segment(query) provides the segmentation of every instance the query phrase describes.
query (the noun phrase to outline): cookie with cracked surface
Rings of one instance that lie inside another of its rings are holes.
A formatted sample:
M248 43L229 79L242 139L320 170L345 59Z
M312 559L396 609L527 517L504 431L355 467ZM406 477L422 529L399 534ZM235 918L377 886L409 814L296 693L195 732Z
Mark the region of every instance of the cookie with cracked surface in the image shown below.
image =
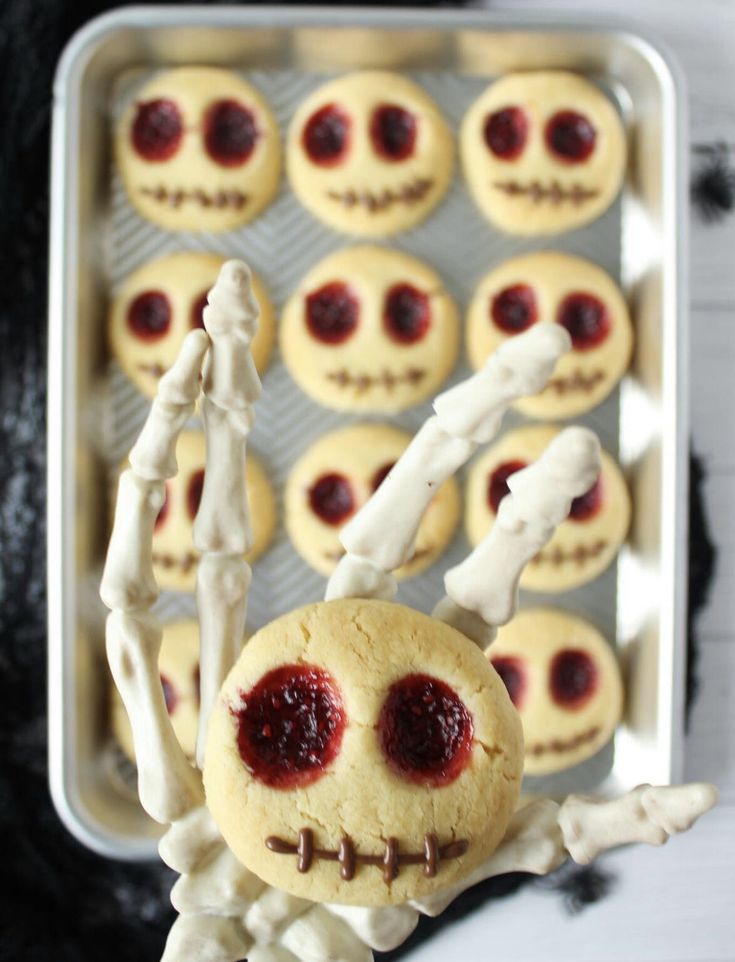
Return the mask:
M363 71L345 75L320 86L299 107L290 125L287 143L287 169L290 183L299 199L313 215L335 229L352 235L378 237L406 230L424 220L441 200L451 182L454 164L454 148L451 132L439 109L419 85L399 74L386 71Z
M158 226L171 231L223 231L235 229L254 219L272 200L278 188L281 168L281 147L278 126L267 102L255 88L230 70L208 67L180 67L159 72L135 91L117 122L115 144L117 165L130 202L141 215Z
M534 591L557 593L588 583L601 574L614 560L627 535L631 514L631 503L626 484L619 467L607 452L601 451L601 474L591 490L573 501L568 518L558 526L551 540L525 568L520 580L521 587ZM537 459L561 429L545 425L530 425L507 433L474 461L469 471L466 490L465 527L468 538L474 546L485 536L494 521L499 503L508 492L507 480L513 474Z
M595 754L608 742L620 720L623 708L623 685L616 655L602 634L586 620L559 610L540 608L520 611L510 623L500 628L497 639L488 650L488 657L505 684L523 725L525 748L524 772L529 775L551 774L581 763Z
M559 323L568 330L572 341L572 349L560 359L546 388L539 394L516 401L515 407L529 416L545 419L559 419L578 415L598 405L612 392L629 366L633 347L633 330L626 302L618 286L605 271L585 259L557 252L540 252L509 259L492 270L478 284L467 312L466 339L469 362L475 370L480 369L487 358L507 339L523 332L536 323Z
M500 679L478 647L450 626L396 603L348 599L310 605L273 621L250 639L224 684L210 722L204 772L207 804L230 849L245 865L270 885L310 900L361 905L397 904L453 884L487 858L502 838L519 796L523 748L520 722Z
M151 398L155 395L159 379L170 367L178 355L181 344L189 331L203 326L202 315L207 296L227 258L221 255L199 252L178 252L147 262L127 277L112 305L109 318L109 340L112 353L125 373L141 392ZM258 373L262 376L268 366L275 336L273 307L262 280L253 272L253 290L260 309L258 330L252 342L252 352Z
M382 482L410 442L410 435L387 424L361 424L339 429L321 437L309 447L292 468L285 489L285 524L294 547L309 565L325 576L330 576L344 552L338 538L341 527L357 512ZM411 577L427 569L441 556L454 535L460 517L460 494L456 480L450 477L437 491L421 523L410 560L394 572L399 580Z
M280 338L283 359L292 377L309 396L326 407L341 411L394 413L421 403L436 392L456 364L459 337L457 309L438 274L421 260L398 251L370 245L347 248L327 256L308 272L288 301L283 311Z
M597 219L612 203L620 190L626 166L626 139L619 113L603 92L578 74L561 71L511 73L492 83L470 107L463 120L460 133L460 151L465 178L476 204L491 223L510 233L531 236L567 231Z

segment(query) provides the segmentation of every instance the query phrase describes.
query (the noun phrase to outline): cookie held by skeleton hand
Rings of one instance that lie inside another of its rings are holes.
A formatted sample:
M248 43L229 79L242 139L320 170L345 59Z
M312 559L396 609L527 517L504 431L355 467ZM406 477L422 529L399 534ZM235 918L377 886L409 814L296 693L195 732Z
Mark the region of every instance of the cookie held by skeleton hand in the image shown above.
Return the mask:
M537 235L567 231L593 221L610 206L620 189L626 162L626 142L620 116L605 94L582 77L562 70L510 74L491 84L469 109L461 125L460 146L464 174L475 201L489 221L512 234Z
M204 772L208 806L228 846L245 866L271 885L310 900L361 905L395 904L451 886L481 864L500 842L518 799L522 765L522 728L502 682L479 648L456 630L425 615L394 603L350 599L311 605L274 621L251 638L225 683L211 717Z
M520 611L509 624L500 628L497 638L488 651L488 657L505 684L523 724L525 748L524 773L530 775L543 775L566 769L591 757L609 741L621 716L623 705L623 689L619 666L613 650L596 628L581 618L553 608Z
M142 216L168 231L224 231L239 227L255 218L273 199L280 179L281 153L279 130L270 108L258 91L236 74L223 69L204 67L182 67L159 72L138 90L118 121L116 136L116 160L130 201Z

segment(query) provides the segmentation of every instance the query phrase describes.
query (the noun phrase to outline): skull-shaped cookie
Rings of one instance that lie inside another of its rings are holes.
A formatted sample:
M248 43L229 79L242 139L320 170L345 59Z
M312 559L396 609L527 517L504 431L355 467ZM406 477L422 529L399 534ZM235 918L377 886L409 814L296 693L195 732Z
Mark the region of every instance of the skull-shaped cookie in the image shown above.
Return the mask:
M154 397L159 378L173 364L185 336L191 329L203 326L202 315L208 292L213 285L226 258L220 255L198 252L178 252L148 262L129 275L112 305L109 321L109 335L112 352L131 381L147 396ZM259 327L252 344L252 353L258 372L262 375L267 367L274 341L273 309L261 279L252 273L253 291L260 308Z
M406 253L373 246L357 246L328 255L307 274L284 308L280 337L283 359L296 383L316 401L335 410L392 413L417 405L436 391L455 365L458 347L458 311L435 270Z
M205 458L204 435L198 431L185 431L180 435L176 449L178 473L166 482L166 497L156 522L152 541L153 571L159 586L164 589L178 591L194 591L196 584L196 569L199 557L192 543L192 528L203 490ZM272 538L276 520L276 509L274 495L264 469L249 450L245 473L248 503L256 506L251 515L254 544L245 559L252 564L267 548Z
M253 87L231 71L216 68L184 67L160 72L140 88L119 119L116 137L116 153L119 170L131 203L141 215L167 230L224 231L238 227L255 218L270 202L279 186L281 160L279 129L268 105Z
M626 144L621 119L610 101L596 87L576 74L557 71L510 74L491 84L470 108L463 121L460 138L463 171L475 201L488 219L507 232L524 235L545 234L570 230L595 219L608 208L620 190L626 162Z
M453 144L450 130L435 104L417 84L398 74L376 70L349 74L326 84L310 95L294 115L288 135L287 166L290 182L299 199L316 217L340 231L360 236L384 236L412 227L426 217L446 192L453 173Z
M195 753L199 708L199 626L195 619L164 624L159 660L160 677L166 705L174 731L187 757L193 758ZM116 688L112 688L111 719L113 732L119 745L130 760L135 761L132 734L126 711Z
M520 722L505 689L480 649L455 629L411 609L393 603L350 599L311 605L271 622L251 639L224 684L210 721L204 775L208 806L228 846L244 864L269 884L310 900L365 905L396 904L449 886L487 858L501 839L519 796L523 752Z
M623 705L623 688L619 666L613 650L597 629L582 618L554 609L535 609L520 611L509 624L500 628L498 638L487 652L492 664L503 680L523 725L525 748L524 773L531 775L549 774L576 765L590 757L609 741L621 716Z
M294 466L287 482L285 493L286 527L293 543L300 555L315 569L326 576L330 576L344 552L338 538L341 528L372 495L409 444L411 435L386 424L351 425L327 434L311 445ZM459 520L460 502L458 486L453 478L445 482L437 491L420 525L415 545L409 561L394 573L400 580L422 572L437 560L450 542Z
M572 350L561 358L546 388L540 394L517 401L516 407L529 416L550 419L571 417L593 408L609 395L629 366L633 342L633 330L625 301L619 288L606 272L585 259L555 252L541 252L516 257L502 263L483 278L477 286L468 310L466 336L468 356L471 364L477 371L502 342L526 330L536 323L560 323L571 335Z
M526 567L520 579L521 587L535 591L554 593L568 590L591 581L603 572L615 558L627 534L631 512L630 497L620 469L610 455L601 451L601 474L590 491L574 500L568 518L558 526L552 539ZM508 433L483 453L472 465L467 482L465 523L467 536L474 546L480 542L494 521L499 503L509 491L507 481L510 476L538 459L561 429L552 426L536 425L523 427Z

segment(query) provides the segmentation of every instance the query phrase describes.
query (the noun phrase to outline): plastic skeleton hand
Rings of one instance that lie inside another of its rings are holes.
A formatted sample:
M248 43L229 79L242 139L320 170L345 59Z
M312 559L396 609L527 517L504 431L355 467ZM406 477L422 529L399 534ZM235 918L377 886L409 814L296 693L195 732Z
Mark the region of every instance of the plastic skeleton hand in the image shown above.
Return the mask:
M482 879L512 871L547 873L570 856L582 865L607 848L634 841L662 844L671 834L685 830L715 802L715 789L701 784L669 789L643 786L612 802L571 795L561 806L550 800L539 800L516 812L494 854L458 885L413 903L383 908L324 905L297 898L264 883L240 863L225 844L205 805L200 772L188 763L175 738L165 706L157 666L162 629L149 610L158 593L150 564L153 526L164 497L164 481L176 473L175 443L198 397L200 370L204 364L202 413L207 440L205 487L193 535L201 555L197 594L200 614L202 707L197 762L201 767L207 719L224 677L235 660L243 632L250 572L242 557L251 541L241 478L252 405L261 388L248 349L258 321L247 266L237 262L225 263L204 314L205 329L188 335L176 364L160 382L158 396L121 480L114 526L100 594L109 608L106 645L113 674L131 720L138 767L140 800L153 819L170 826L160 844L160 855L181 877L172 890L172 904L181 913L169 936L164 955L165 962L236 962L246 956L252 962L369 962L373 951L397 947L414 929L420 913L439 914L459 892ZM506 406L517 397L540 390L568 343L563 329L543 324L498 351L482 372L437 399L436 410L372 500L344 531L345 556L329 585L328 596L391 596L395 586L389 571L403 562L433 490L495 432ZM482 644L492 636L494 625L512 617L519 572L567 513L571 499L587 490L597 473L598 444L591 433L571 428L562 434L539 462L514 476L494 530L464 563L446 575L447 595L435 612Z

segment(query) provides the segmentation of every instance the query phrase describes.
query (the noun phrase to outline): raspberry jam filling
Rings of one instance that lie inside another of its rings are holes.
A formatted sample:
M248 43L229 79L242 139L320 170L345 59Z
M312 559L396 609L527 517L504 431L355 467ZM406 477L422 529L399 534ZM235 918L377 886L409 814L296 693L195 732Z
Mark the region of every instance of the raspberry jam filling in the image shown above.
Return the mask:
M204 483L204 470L200 469L193 474L190 479L187 490L187 509L192 521L195 517L200 505Z
M510 476L526 467L527 463L520 460L512 460L500 464L493 472L488 480L487 493L487 501L493 513L497 514L499 505L503 498L510 493L508 482Z
M173 685L165 675L161 674L160 679L162 688L167 711L168 715L172 715L176 708L178 701L178 697L175 689Z
M371 482L371 486L373 493L377 490L383 482L394 466L396 462L391 462L386 464L377 470L373 476Z
M370 139L377 154L384 159L391 162L402 161L408 158L414 153L417 133L417 122L415 117L409 112L400 106L391 104L384 104L375 109L372 115L369 129Z
M398 775L416 784L439 787L448 785L458 777L468 764L471 756L473 733L472 717L459 696L444 682L423 674L413 674L403 678L393 684L382 707L378 722L378 739L388 765Z
M497 328L510 335L516 335L526 330L538 320L538 310L534 290L527 284L516 284L508 287L499 292L491 301L490 310L490 316Z
M603 501L603 491L601 478L599 477L589 491L573 500L571 506L568 519L577 522L584 522L590 520L601 510Z
M305 317L308 329L315 338L326 344L339 344L347 340L357 328L359 313L358 299L346 283L336 281L324 285L306 297Z
M310 507L315 514L325 523L334 526L339 525L343 522L354 512L355 502L350 481L344 476L337 473L330 473L317 479L309 490L308 494Z
M158 340L165 336L169 329L171 322L171 307L168 297L161 291L152 290L143 292L136 296L130 304L127 313L127 324L132 333L141 340L150 342Z
M428 332L432 320L428 295L407 283L399 283L390 288L385 299L383 318L385 330L394 341L403 344L412 344L422 339Z
M255 147L259 135L254 112L233 99L218 100L208 108L204 120L204 140L206 152L212 160L224 167L240 167L248 161Z
M591 657L586 652L576 649L567 649L558 653L553 659L550 670L550 691L554 702L561 707L572 710L580 709L591 699L598 687L598 673L597 668Z
M526 678L522 659L510 656L499 656L491 659L491 664L502 680L508 692L510 698L515 708L520 710L526 686Z
M336 104L329 104L316 111L309 119L302 134L302 145L310 159L317 165L329 167L339 164L344 158L349 147L350 137L350 119L344 110Z
M169 160L178 150L183 134L183 124L180 112L176 104L170 99L160 98L138 104L135 118L132 125L131 134L132 143L135 150L144 160L151 162L163 162Z
M547 123L545 130L545 137L548 148L555 157L569 164L581 163L587 160L594 150L596 142L596 131L590 121L583 115L574 111L567 110L555 113Z
M203 291L194 301L191 308L190 317L190 325L192 329L200 328L204 330L203 312L207 305L208 291Z
M486 145L495 156L502 160L508 161L516 159L522 152L526 143L528 131L528 121L525 113L521 108L511 106L492 113L485 120L483 134Z
M231 709L237 728L237 741L240 757L255 779L271 788L288 789L307 786L318 780L339 752L347 719L338 687L329 674L319 668L303 665L286 665L270 671L248 693L242 693L240 707Z
M591 293L575 292L566 296L559 306L556 320L569 332L574 350L585 351L599 346L609 335L612 324L610 316L603 302Z
M156 518L154 525L154 531L158 530L163 524L168 514L170 501L169 494L169 485L167 482L164 487L164 500Z

